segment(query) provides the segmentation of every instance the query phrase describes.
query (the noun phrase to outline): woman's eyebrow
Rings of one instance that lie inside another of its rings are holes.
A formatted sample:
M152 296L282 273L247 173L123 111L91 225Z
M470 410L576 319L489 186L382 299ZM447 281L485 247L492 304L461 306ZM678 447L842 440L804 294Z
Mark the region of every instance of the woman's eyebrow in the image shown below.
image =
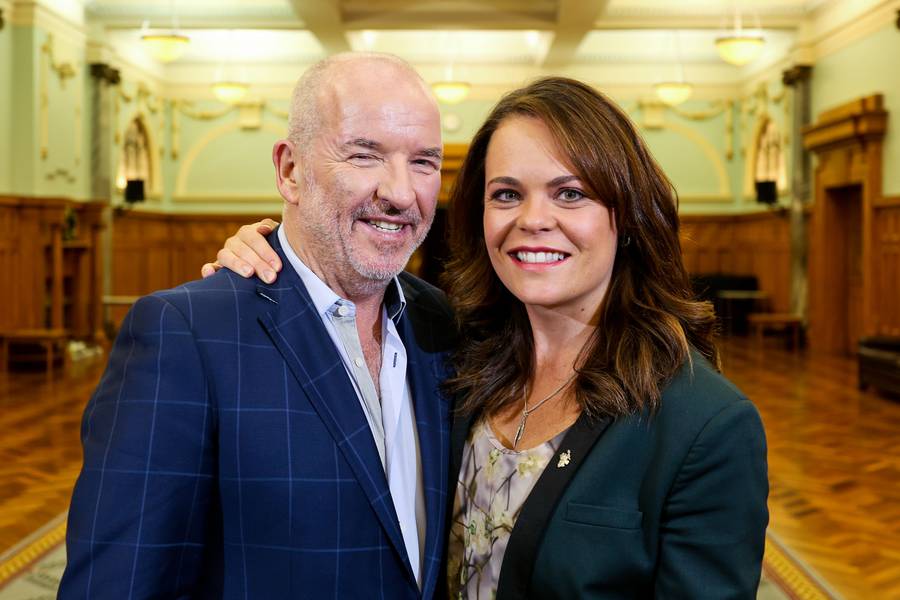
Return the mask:
M488 185L496 183L508 185L518 185L520 184L519 180L513 177L505 176L500 176L492 179L488 181Z

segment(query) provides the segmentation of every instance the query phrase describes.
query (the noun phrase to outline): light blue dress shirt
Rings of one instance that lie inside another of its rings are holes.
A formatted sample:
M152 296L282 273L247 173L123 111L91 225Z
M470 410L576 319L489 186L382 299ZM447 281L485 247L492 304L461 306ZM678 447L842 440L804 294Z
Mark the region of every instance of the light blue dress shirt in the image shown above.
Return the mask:
M417 431L407 376L407 353L395 325L402 316L406 303L399 280L395 277L389 286L382 307L382 360L379 378L380 401L362 351L355 320L356 311L354 303L339 296L302 262L290 246L283 225L277 234L286 258L299 275L323 323L340 355L371 429L385 472L411 566L421 588L426 521L422 471Z

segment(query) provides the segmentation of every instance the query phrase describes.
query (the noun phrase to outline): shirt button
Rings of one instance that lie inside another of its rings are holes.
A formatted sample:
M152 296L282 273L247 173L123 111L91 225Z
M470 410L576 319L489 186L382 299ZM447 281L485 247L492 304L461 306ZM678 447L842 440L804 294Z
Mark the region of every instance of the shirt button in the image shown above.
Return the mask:
M361 368L364 366L364 362L362 358L357 358L359 357L355 358L354 362L357 367Z
M343 317L347 316L349 312L350 312L348 307L344 305L340 305L337 309L337 314L342 317Z

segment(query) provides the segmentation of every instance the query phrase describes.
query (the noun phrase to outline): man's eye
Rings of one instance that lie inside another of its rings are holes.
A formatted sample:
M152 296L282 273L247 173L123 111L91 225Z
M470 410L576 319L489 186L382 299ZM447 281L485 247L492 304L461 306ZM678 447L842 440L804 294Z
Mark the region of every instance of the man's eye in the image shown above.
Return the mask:
M433 161L426 159L418 159L413 161L413 164L417 166L432 170L438 170L440 166Z
M376 160L376 158L374 155L366 154L355 154L350 156L350 160L361 162Z

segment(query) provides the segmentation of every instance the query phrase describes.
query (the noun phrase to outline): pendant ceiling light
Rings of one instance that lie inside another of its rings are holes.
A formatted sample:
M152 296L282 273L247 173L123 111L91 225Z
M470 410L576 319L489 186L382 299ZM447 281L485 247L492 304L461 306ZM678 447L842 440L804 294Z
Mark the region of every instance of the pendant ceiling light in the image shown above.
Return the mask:
M671 106L675 106L681 104L689 99L693 92L693 88L691 84L684 82L663 82L655 85L654 89L657 96L663 103Z
M681 104L689 99L693 91L693 86L689 83L685 81L683 64L681 56L680 45L680 40L677 31L673 33L675 56L678 70L677 79L658 83L653 87L657 96L665 105L674 106Z
M179 59L183 54L189 42L189 37L173 32L165 34L144 34L141 38L142 42L152 57L160 62L167 63L173 62Z
M249 90L249 84L235 81L217 81L212 86L213 93L217 99L224 103L233 105L238 103L245 97Z
M461 102L467 98L471 88L469 83L458 81L441 81L432 84L432 88L439 101L446 104L456 104Z
M759 33L749 32L743 29L741 15L736 2L734 4L733 28L723 35L717 38L715 42L716 48L721 58L732 65L741 66L753 61L759 56L765 43L764 37Z
M431 87L435 95L441 103L448 104L456 104L461 102L467 98L471 89L471 85L467 82L461 80L454 75L454 63L458 39L457 41L452 38L452 32L442 32L439 39L441 47L454 49L449 57L448 63L445 69L444 79L440 81L433 83Z
M153 58L162 63L168 63L176 61L182 56L190 41L189 37L179 32L174 0L171 0L170 7L172 18L172 28L170 32L152 33L148 32L148 21L144 22L141 40L144 46Z
M241 39L237 36L236 31L227 31L227 40L222 40L226 43L222 51L223 61L218 68L211 89L216 98L224 103L234 105L239 103L247 94L250 87L244 69L234 63L234 56L240 54L241 46Z

